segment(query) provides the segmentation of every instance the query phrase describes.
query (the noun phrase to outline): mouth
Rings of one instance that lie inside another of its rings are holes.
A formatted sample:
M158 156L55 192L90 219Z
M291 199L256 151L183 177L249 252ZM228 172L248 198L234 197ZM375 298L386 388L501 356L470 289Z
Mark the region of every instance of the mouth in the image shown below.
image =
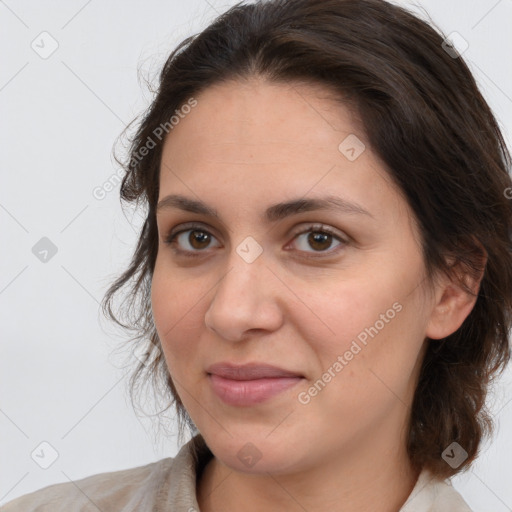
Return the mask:
M305 378L299 373L267 364L253 363L242 365L234 365L230 363L218 363L207 368L208 379L214 393L226 404L236 406L249 406L261 403L295 386Z

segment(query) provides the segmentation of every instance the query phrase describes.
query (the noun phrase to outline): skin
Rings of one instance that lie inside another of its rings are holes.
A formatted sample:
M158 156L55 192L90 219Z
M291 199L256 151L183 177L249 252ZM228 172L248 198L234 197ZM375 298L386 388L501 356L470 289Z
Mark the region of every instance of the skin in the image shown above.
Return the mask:
M210 87L196 97L198 103L166 137L162 158L159 201L170 194L180 194L206 203L218 211L220 219L175 208L158 210L159 249L152 283L152 310L165 358L183 404L215 456L202 473L197 489L198 503L202 512L226 510L290 510L397 511L408 497L419 475L411 467L405 448L410 407L426 344L455 332L470 312L475 300L446 278L439 278L433 290L427 289L418 228L408 205L371 148L356 116L320 85L278 84L253 77ZM205 368L221 360L236 363L267 362L305 376L296 386L253 407L226 406L211 389ZM262 213L269 205L296 198L309 198L333 195L361 204L371 215L321 210L298 213L273 223L265 220ZM366 328L372 326L397 302L402 308L306 405L298 400L298 393L307 391ZM348 160L337 147L350 134L355 134L367 147L355 161ZM186 222L198 222L197 229L211 235L205 241L190 231L180 235L174 246L164 243L168 233ZM263 252L250 264L236 250L247 236L255 238ZM322 230L309 228L317 222L333 229L336 235L323 244L308 243L308 235ZM250 441L262 456L251 468L237 454ZM193 259L176 253L175 248L200 254Z

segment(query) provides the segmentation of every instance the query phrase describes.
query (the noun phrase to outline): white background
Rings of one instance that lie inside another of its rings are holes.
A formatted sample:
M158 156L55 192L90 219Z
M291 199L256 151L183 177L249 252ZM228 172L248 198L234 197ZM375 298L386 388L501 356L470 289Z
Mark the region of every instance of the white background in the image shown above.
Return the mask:
M117 187L100 201L91 194L119 170L111 158L112 145L126 124L148 104L150 96L136 77L138 67L144 76L153 77L170 51L185 37L199 31L234 2L191 0L186 2L155 0L141 2L116 0L26 1L0 1L0 38L2 61L0 69L1 169L0 207L1 239L0 309L2 332L0 370L0 504L50 484L76 480L92 474L138 466L177 454L177 437L158 436L154 422L134 415L127 394L127 356L117 349L123 338L105 320L100 324L99 303L109 283L127 265L136 239L137 218L133 219L135 230L120 209ZM495 113L510 144L512 127L512 0L420 0L413 9L424 8L446 35L456 30L470 44L464 56ZM471 471L454 479L454 483L474 510L500 512L512 509L512 488L509 484L512 467L512 373L507 372L490 400L498 425L496 437L484 446L482 455ZM29 455L45 440L58 452L58 459L47 469L40 468ZM42 59L30 46L44 30L50 33L60 46L48 59ZM43 237L48 237L59 250L46 264L35 257L31 248Z

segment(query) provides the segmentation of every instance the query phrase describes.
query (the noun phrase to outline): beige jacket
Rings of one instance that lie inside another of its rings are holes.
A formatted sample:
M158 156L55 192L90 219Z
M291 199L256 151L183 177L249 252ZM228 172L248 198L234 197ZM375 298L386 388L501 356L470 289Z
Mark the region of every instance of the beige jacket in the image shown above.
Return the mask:
M97 474L76 481L54 484L15 499L0 507L1 512L200 512L196 498L196 476L212 456L202 437L198 434L181 448L176 457L163 459L153 463L125 470ZM456 490L446 481L434 480L427 471L423 471L407 501L399 512L471 512L471 510Z

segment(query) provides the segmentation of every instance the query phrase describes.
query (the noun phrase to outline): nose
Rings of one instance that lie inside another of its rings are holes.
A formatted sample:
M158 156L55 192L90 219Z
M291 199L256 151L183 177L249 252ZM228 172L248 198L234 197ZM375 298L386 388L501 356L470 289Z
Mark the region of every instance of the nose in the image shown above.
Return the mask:
M284 293L283 286L268 267L264 258L264 253L251 263L244 261L235 251L229 262L228 270L217 284L209 307L205 315L205 325L221 338L228 341L237 341L243 339L252 334L260 334L277 330L282 325L283 313L280 305L279 294Z

